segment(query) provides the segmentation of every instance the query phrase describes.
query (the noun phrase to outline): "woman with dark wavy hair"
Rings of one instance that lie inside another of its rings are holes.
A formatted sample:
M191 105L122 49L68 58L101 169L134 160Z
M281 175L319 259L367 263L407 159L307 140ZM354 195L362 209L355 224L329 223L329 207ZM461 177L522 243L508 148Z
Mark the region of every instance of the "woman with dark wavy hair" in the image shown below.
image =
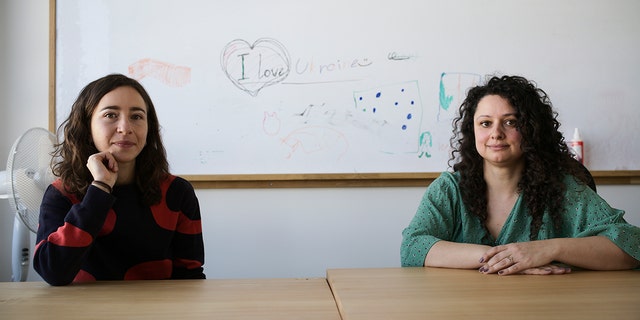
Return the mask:
M525 78L517 76L491 77L486 84L471 88L453 123L454 129L451 141L453 172L444 172L427 188L415 216L403 233L401 252L402 265L457 268L477 268L481 273L514 274L563 274L571 271L571 267L599 270L631 269L640 266L640 228L627 223L623 217L624 211L612 208L588 184L590 177L580 163L573 159L559 130L560 125L547 94Z
M73 282L101 280L167 279L203 278L204 251L199 204L193 188L188 181L170 174L156 111L149 95L138 81L119 74L111 74L89 83L80 93L72 108L69 116L61 125L59 130L64 130L64 140L56 146L52 168L58 179L46 189L41 208L33 268L51 285L65 285Z

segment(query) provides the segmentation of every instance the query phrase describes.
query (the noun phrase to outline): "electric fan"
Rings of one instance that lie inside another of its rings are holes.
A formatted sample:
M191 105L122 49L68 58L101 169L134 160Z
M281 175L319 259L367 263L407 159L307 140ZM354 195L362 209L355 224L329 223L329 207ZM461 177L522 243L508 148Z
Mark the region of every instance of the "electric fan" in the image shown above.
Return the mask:
M35 233L37 229L41 201L47 186L53 182L54 177L50 167L56 136L46 129L40 128L31 128L24 133L15 141L9 154L6 171L0 172L0 198L8 198L11 211L15 213L12 243L12 281L25 281L29 270L31 254L30 249L30 231Z

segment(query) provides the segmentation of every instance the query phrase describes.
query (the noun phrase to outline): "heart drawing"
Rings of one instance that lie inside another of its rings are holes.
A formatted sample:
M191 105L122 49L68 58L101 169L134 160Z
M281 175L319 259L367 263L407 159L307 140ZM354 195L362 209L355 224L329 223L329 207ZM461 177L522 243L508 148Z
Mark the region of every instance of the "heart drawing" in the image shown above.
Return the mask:
M221 56L221 65L226 75L232 82L237 87L255 97L259 93L262 88L281 82L289 75L290 69L290 61L288 53L282 44L276 40L268 38L260 38L252 44L240 39L234 40L227 44L224 49Z

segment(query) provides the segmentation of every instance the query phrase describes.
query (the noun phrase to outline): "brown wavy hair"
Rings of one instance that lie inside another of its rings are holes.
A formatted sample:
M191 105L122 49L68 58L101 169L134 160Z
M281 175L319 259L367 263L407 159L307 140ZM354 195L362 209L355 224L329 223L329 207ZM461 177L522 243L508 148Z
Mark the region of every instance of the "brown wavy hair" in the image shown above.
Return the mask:
M452 149L449 164L454 163L453 170L460 173L460 188L463 201L469 212L480 219L486 231L486 240L490 236L486 227L487 215L487 187L483 174L483 159L476 149L473 118L480 100L487 95L497 95L507 100L516 111L517 119L517 129L522 137L521 146L525 163L523 173L518 185L518 190L522 195L532 219L530 227L530 240L536 240L540 229L545 211L549 213L555 228L560 228L566 185L562 182L566 173L587 184L589 178L581 164L572 158L562 134L559 130L560 124L547 94L533 83L520 76L492 76L486 84L471 88L458 111L458 115L453 122L453 135L450 142Z
M169 174L165 148L162 142L159 123L154 105L150 97L142 85L137 81L121 74L110 74L92 82L82 89L72 107L69 116L58 128L58 132L63 132L64 140L55 146L52 168L54 175L60 177L67 192L73 194L82 199L93 179L92 175L86 166L89 156L99 152L91 140L91 119L94 111L103 96L115 89L121 87L130 87L136 90L142 97L147 107L148 132L146 139L146 144L136 159L135 172L135 184L143 196L144 203L148 205L158 203L161 198L160 183Z

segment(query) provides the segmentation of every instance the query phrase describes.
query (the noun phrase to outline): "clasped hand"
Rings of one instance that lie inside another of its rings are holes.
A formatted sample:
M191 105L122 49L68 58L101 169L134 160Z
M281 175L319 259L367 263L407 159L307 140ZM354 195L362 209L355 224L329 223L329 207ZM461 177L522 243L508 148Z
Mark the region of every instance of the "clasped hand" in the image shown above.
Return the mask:
M500 275L521 274L548 275L553 274L563 274L571 272L571 268L562 265L552 264L553 258L550 252L552 251L544 240L526 242L514 243L493 247L486 251L480 260L482 265L479 269L480 272L485 274L496 273Z
M87 161L87 167L91 173L94 180L98 180L106 183L113 187L117 179L118 171L118 164L114 156L109 152L105 151L94 154L89 157Z

